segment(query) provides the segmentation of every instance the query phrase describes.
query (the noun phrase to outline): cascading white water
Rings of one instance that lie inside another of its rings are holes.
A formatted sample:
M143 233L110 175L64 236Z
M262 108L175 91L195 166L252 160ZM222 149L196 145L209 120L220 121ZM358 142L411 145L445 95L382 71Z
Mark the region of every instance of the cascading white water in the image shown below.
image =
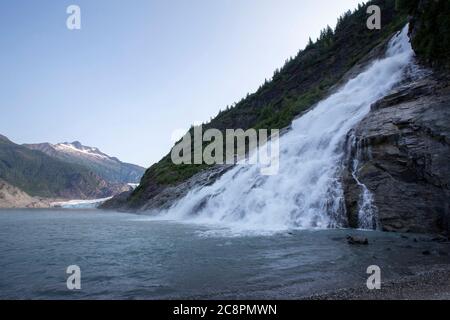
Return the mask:
M344 144L347 133L369 112L371 105L389 93L403 78L408 65L412 64L413 54L406 27L390 41L385 57L372 63L368 69L350 80L335 93L319 103L315 108L293 122L292 129L280 138L280 163L279 174L272 176L262 176L258 165L250 166L238 165L226 173L212 185L193 190L170 209L162 214L165 219L217 224L244 230L261 230L274 231L295 228L322 228L337 227L341 225L343 214L343 192L339 180L339 173L342 167L345 150Z
M359 203L358 218L358 227L361 229L378 229L377 213L377 209L373 203L373 195L363 183L359 180L357 171L359 164L359 158L355 158L352 164L352 175L358 186L360 187L361 191Z

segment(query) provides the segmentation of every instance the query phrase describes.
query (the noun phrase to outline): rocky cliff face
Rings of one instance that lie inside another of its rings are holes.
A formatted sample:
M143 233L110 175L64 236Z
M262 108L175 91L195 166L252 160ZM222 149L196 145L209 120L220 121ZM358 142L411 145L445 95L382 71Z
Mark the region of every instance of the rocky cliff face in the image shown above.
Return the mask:
M410 82L372 106L371 112L349 135L349 141L354 140L349 151L349 162L343 176L348 220L351 227L358 227L358 211L362 199L363 191L357 180L368 188L372 195L379 227L386 231L419 232L440 232L449 233L450 195L450 90L448 79L437 75L429 75L421 79ZM354 160L359 161L355 169L352 165Z
M410 14L410 37L419 62L434 70L419 80L410 79L405 85L373 106L371 111L355 130L349 133L349 159L343 174L345 202L349 226L359 227L359 209L362 204L363 190L362 183L370 191L373 198L373 207L379 228L386 231L423 232L431 232L450 233L450 128L449 41L448 31L450 25L448 0L416 0L414 1L398 1L398 8Z

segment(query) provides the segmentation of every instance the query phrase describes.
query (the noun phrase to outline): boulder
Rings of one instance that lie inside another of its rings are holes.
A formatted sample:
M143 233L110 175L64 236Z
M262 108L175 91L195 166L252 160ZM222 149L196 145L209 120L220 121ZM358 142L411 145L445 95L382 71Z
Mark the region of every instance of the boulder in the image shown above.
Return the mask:
M347 242L352 245L368 245L369 243L368 239L364 237L351 236L347 236Z

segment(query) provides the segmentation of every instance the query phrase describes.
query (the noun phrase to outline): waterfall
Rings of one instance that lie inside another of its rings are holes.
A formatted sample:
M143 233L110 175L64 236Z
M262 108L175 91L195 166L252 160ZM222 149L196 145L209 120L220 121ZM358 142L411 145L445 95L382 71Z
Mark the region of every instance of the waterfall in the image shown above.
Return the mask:
M212 185L199 188L191 191L167 211L161 213L164 219L213 224L244 230L259 230L276 231L290 229L313 229L330 228L343 226L346 220L344 212L342 187L339 181L344 159L346 134L353 128L368 114L371 105L388 94L404 77L406 68L413 63L413 52L408 37L406 27L391 39L384 57L375 61L364 71L346 83L330 96L320 102L311 110L293 122L291 130L280 137L280 167L277 175L262 176L258 165L249 166L237 165L226 173ZM372 209L370 192L366 189L367 193L360 211ZM360 212L360 216L365 217L364 212Z
M349 165L350 165L351 169L351 173L353 178L361 190L360 198L358 202L359 207L358 210L358 227L361 229L377 229L379 224L377 214L377 209L373 202L373 197L371 193L365 185L359 180L358 176L359 164L363 157L362 153L363 147L361 144L361 141L357 141L355 136L352 134L350 138L351 144L356 151L354 158Z

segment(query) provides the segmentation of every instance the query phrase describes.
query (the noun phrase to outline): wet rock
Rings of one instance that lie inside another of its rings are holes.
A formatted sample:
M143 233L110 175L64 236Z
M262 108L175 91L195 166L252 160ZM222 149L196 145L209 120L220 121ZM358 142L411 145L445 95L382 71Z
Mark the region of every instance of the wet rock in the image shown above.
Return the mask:
M350 165L354 159L358 158L357 178L373 194L373 203L377 211L379 225L383 231L446 234L450 233L450 83L438 80L431 74L419 80L411 80L405 85L375 104L370 112L349 135L349 143L348 160L349 164L343 175L343 183L346 211L350 226L354 228L357 223L358 212L362 189L352 175L353 169Z
M368 245L369 243L368 239L364 237L351 236L347 236L347 242L352 245Z
M419 96L431 95L433 91L433 88L425 83L421 83L417 85L412 87L406 87L400 88L395 91L385 98L372 105L371 110L378 110L383 108L387 108L393 105L395 105L412 100Z
M448 242L449 240L449 238L441 235L439 235L431 239L432 242L437 242L441 243Z

